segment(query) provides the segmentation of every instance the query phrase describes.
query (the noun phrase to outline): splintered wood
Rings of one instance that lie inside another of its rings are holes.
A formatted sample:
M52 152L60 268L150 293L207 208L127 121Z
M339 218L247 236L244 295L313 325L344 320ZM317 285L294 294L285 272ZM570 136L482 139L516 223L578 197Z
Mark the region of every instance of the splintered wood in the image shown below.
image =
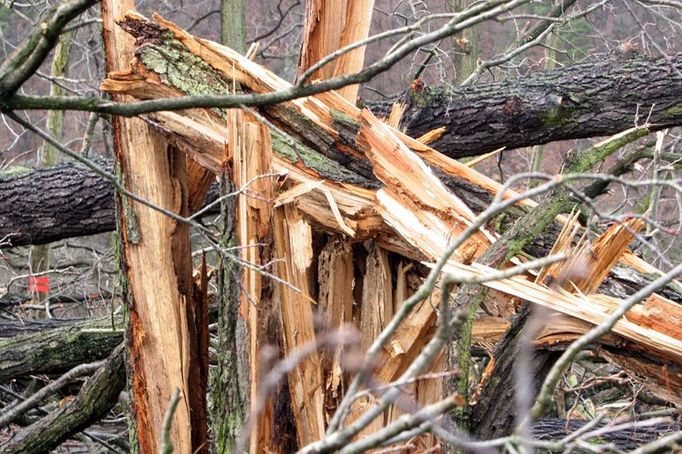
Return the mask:
M298 445L304 446L323 437L324 433L324 419L323 406L324 402L321 363L320 357L315 345L316 339L310 285L310 275L313 258L311 226L294 206L290 204L275 210L274 219L275 224L274 237L276 259L278 259L277 272L278 277L290 285L278 284L284 335L284 356L291 355L296 349L311 349L310 353L296 365L288 376L289 388L292 401L292 410L296 423Z
M351 323L359 330L358 343L365 349L424 278L428 269L474 221L481 210L444 184L446 177L493 198L502 188L500 184L459 162L446 157L426 145L443 131L434 131L416 140L399 131L400 105L387 123L354 106L355 87L341 93L330 92L248 110L200 109L150 113L130 122L154 131L190 158L188 185L190 206L196 206L209 181L201 170L219 173L232 164L237 185L246 189L239 195L239 233L242 258L258 268L273 260L276 283L251 270L243 271L242 314L249 328L249 352L253 378L259 377L260 310L268 310L263 286L272 285L282 327L283 356L306 352L286 376L299 447L320 439L349 381L346 350L337 345L327 350L320 349L320 329L329 332ZM553 252L569 251L570 259L541 271L539 277L529 274L483 282L506 304L508 316L521 300L552 309L551 320L535 341L539 347L568 342L606 319L625 299L599 293L602 282L629 273L639 276L661 275L658 270L626 250L641 222L634 220L609 227L596 241L575 243L574 236L583 230L570 215L556 220L567 225ZM237 82L248 94L290 90L293 86L256 63L226 47L193 36L158 16L151 20L130 12L119 23L138 40L134 57L127 66L114 67L101 87L114 95L146 99L202 94L227 95ZM660 384L652 375L662 376L661 367L666 367L668 388L655 390L673 402L680 398L682 379L682 307L656 293L627 313L595 349L639 378ZM330 1L309 1L305 44L299 74L332 50L366 36L369 23L355 23L360 11L371 10L372 0L343 0L343 6L332 10ZM373 361L373 384L380 386L397 379L432 336L437 319L434 300L428 299L416 305ZM448 260L444 271L465 278L484 278L496 271L472 262L498 240L498 234L485 223L471 234ZM411 401L423 405L440 399L442 378L444 363L441 357L430 366L428 377L404 387ZM474 322L473 337L488 352L503 334L509 321L488 315ZM312 78L326 78L358 70L362 65L359 51L321 68ZM155 159L168 158L166 150L154 142L143 145L151 153L133 153L144 167L157 165ZM368 432L398 418L404 407L393 407L366 428ZM374 403L370 394L354 403L345 425ZM614 352L613 346L636 353L647 361L627 360ZM170 57L183 69L183 61L194 61L192 68L171 75ZM189 421L173 436L189 438ZM530 199L518 202L526 210L538 205ZM433 447L433 439L421 438L419 446ZM282 176L275 188L273 178L263 176L275 173ZM184 406L177 417L187 419L189 407ZM252 442L251 451L258 451L265 441ZM251 399L258 393L258 382L252 383ZM256 431L269 430L265 420ZM169 294L164 301L176 301L177 295ZM517 195L508 189L502 199ZM185 346L176 355L185 358ZM148 410L150 421L159 417ZM132 145L140 138L127 138ZM226 142L231 154L225 157ZM342 19L331 17L338 11Z
M269 331L268 321L272 318L278 318L278 314L273 314L272 283L263 277L256 268L269 265L272 259L272 252L269 246L273 240L272 226L274 190L272 170L272 147L269 129L256 120L253 116L240 110L232 110L227 113L227 155L233 161L233 185L239 192L237 203L238 235L241 259L246 263L252 264L253 268L244 267L242 271L240 301L240 313L247 325L250 380L249 398L252 403L262 399L260 386L262 378L267 372L262 370L260 348L264 345L277 342ZM268 399L253 428L250 439L251 451L259 452L271 445L271 441L276 435L276 425L272 400Z
M167 406L176 390L180 392L180 400L175 411L169 435L173 445L178 452L207 452L206 395L208 350L201 340L209 327L200 325L202 302L194 297L189 229L187 224L179 222L157 211L122 197L120 214L122 227L123 249L130 294L130 361L137 433L141 451L147 453L160 452ZM113 124L115 150L125 186L129 191L181 216L188 216L188 172L185 156L171 148L155 130L138 118L115 118ZM134 41L114 24L114 19L135 6L132 0L107 0L102 2L103 30L108 72L126 68L133 54ZM113 98L123 102L132 98L118 95ZM201 169L194 169L199 181L203 180Z
M306 3L306 18L298 70L300 76L318 62L328 55L342 48L363 40L367 38L369 33L374 5L374 0L311 0ZM365 55L365 48L361 46L343 54L330 63L318 69L311 75L311 79L327 79L337 76L349 75L360 71L363 66ZM355 104L359 85L348 85L338 90L339 94L351 102Z

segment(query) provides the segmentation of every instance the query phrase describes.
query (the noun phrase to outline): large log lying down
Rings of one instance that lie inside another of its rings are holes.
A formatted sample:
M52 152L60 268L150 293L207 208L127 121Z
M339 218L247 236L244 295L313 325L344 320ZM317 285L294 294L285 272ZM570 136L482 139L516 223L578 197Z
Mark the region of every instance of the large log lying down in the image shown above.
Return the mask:
M81 236L110 231L115 228L114 209L114 189L112 184L89 169L71 164L62 164L49 168L36 170L0 180L0 239L5 238L10 245L41 244L75 236ZM105 164L106 168L112 167Z
M467 205L470 194L491 194L500 189L499 184L450 159L421 143L380 122L368 110L362 112L333 92L261 109L260 114L277 127L273 131L274 170L289 172L277 204L294 203L309 220L324 229L357 238L377 237L382 245L409 257L434 260L442 254L450 238L463 230L485 204L473 207ZM137 38L136 58L128 70L112 74L103 84L104 90L146 99L183 93L228 92L232 80L239 82L246 90L264 92L288 87L287 83L265 69L225 47L192 36L160 18L150 21L137 15L127 15L121 25ZM220 170L225 135L221 110L149 114L145 118L171 142L208 168L216 171ZM521 278L491 282L484 284L505 294L522 298L592 323L599 323L620 301L621 294L603 287L612 296L594 295L586 299L559 292ZM643 346L668 361L678 360L682 342L677 331L653 320L656 311L648 308L637 322L617 324L614 332ZM498 237L494 231L484 230L469 239L447 266L454 271L478 275L489 271L481 267L462 265L462 261L479 255ZM620 261L621 268L640 275L658 273L655 269L627 252ZM682 311L678 304L658 296L648 303L671 315ZM666 295L681 302L679 293L673 285ZM446 186L436 174L456 184ZM287 140L279 129L299 140Z
M0 248L4 247L43 244L70 238L109 232L115 230L114 205L114 188L111 183L90 169L72 162L65 162L55 166L27 171L14 176L1 178L0 187L0 239L5 238L6 244L0 244ZM113 165L110 159L100 159L95 163L111 173ZM204 203L210 203L217 198L217 185L210 188ZM205 211L209 215L217 213L217 207Z
M612 444L617 448L623 451L628 451L635 450L644 444L655 441L668 434L680 429L674 422L661 422L653 425L636 427L624 428L620 430L608 431L606 430L592 441L597 441L601 444ZM534 424L532 428L533 437L542 440L555 440L560 439L584 427L589 422L582 420L568 420L553 418L549 418L538 421ZM600 423L594 426L592 430L602 429L607 427L608 423ZM626 422L623 426L627 426Z
M611 135L635 125L637 116L651 116L650 121L659 128L681 124L682 115L678 93L682 87L682 78L669 77L676 70L682 70L682 53L669 58L648 58L635 52L611 57L595 63L586 63L555 70L535 73L527 77L508 79L500 82L449 89L441 87L426 88L408 93L408 105L401 125L412 137L418 137L434 129L444 127L446 132L432 144L436 149L450 157L458 157L479 155L503 147L510 149L562 140ZM389 102L371 106L377 114L387 115L390 108Z

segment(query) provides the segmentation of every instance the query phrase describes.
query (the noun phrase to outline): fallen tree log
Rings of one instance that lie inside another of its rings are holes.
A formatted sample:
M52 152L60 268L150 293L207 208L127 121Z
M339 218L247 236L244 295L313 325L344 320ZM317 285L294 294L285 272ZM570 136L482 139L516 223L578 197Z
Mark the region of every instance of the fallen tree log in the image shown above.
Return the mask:
M0 247L44 244L68 238L91 235L113 231L115 227L114 208L114 188L111 183L90 169L72 162L65 162L55 166L27 171L18 175L4 178L0 187L0 239L5 238L7 244L1 244ZM217 185L213 184L209 190L205 200L206 205L217 199ZM114 166L110 159L100 159L95 162L110 173ZM217 214L217 206L206 211L206 215Z
M49 329L27 334L21 334L4 339L0 339L0 383L30 374L55 373L64 372L80 364L106 358L109 354L123 339L123 329L120 318L99 318L75 323L71 323L65 326Z
M125 348L121 345L113 351L106 362L90 379L82 388L79 393L74 399L33 424L22 429L0 447L3 452L22 453L38 453L49 452L69 437L76 434L104 416L117 402L119 394L124 389L126 378L123 353Z
M114 189L112 184L91 170L71 163L65 163L53 167L26 172L14 177L2 179L0 186L0 238L5 238L8 243L13 245L42 244L70 237L88 235L115 230L114 211ZM112 165L103 164L110 169Z
M455 88L431 87L420 88L418 83L405 96L395 99L408 103L401 125L411 137L418 137L437 128L445 128L444 134L430 145L445 155L455 158L479 155L504 147L511 149L562 140L612 135L630 127L637 122L637 118L645 118L651 113L650 121L655 129L680 125L682 118L679 93L682 88L682 78L670 76L682 68L682 54L677 54L670 59L645 57L636 52L599 61L576 65L554 70L534 73L526 77L511 78L500 82ZM391 103L383 103L370 106L376 114L388 115Z
M643 425L611 431L605 431L591 440L587 437L586 441L602 444L613 444L617 448L624 451L634 450L645 444L659 439L665 435L679 430L679 423L671 422L669 423L662 422L650 425ZM568 420L556 418L546 418L534 423L531 432L534 439L553 441L561 439L583 428L590 421L580 420ZM605 429L609 426L617 425L612 423L598 423L591 430Z

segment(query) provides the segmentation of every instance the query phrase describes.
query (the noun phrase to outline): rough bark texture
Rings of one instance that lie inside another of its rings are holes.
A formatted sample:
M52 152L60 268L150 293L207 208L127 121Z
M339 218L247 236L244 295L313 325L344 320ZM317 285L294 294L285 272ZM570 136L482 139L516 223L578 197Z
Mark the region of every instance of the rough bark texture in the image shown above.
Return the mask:
M682 55L673 55L669 63L665 58L652 59L635 54L614 55L600 62L583 64L534 74L528 77L508 79L497 83L475 85L449 90L438 87L428 87L419 92L411 91L406 95L410 105L404 114L401 126L406 128L408 136L417 137L439 127L446 127L446 133L430 146L453 158L478 155L503 147L510 149L562 140L611 135L633 126L636 121L643 123L651 113L650 121L657 128L679 125L682 120L682 106L680 99L682 81L670 65L682 69ZM384 102L371 108L387 116L392 102Z
M114 189L112 184L91 170L71 161L47 168L32 170L13 176L0 177L0 239L7 237L6 241L12 246L20 246L32 244L44 244L68 238L108 232L115 230L114 208ZM209 203L217 198L217 185L212 185L204 202ZM111 160L102 160L97 162L105 170L111 171L113 167ZM217 207L205 213L210 215L217 213Z
M81 364L105 358L124 339L120 319L116 320L116 330L112 330L112 319L105 318L85 321L57 328L42 330L34 333L17 335L9 338L0 340L0 382L31 374L56 373L61 373Z
M514 368L519 356L519 350L523 336L523 329L531 315L531 305L526 303L515 317L503 340L495 347L494 357L496 361L490 378L486 383L480 394L480 398L474 407L470 426L472 431L472 435L480 439L492 439L503 435L507 435L514 426L518 408L515 402L517 392L514 377ZM532 353L530 363L533 369L525 371L528 379L531 383L533 395L536 395L544 378L560 354L560 352L536 351ZM502 406L501 402L507 402Z
M114 230L115 225L114 218L113 186L108 181L86 168L69 163L65 163L53 167L31 171L12 177L6 177L0 180L0 238L6 237L12 245L42 244L64 238L87 235Z
M124 362L123 348L118 348L111 355L103 367L94 374L86 383L74 400L65 405L61 406L44 418L20 431L4 445L0 446L0 450L4 452L33 454L46 452L50 452L66 439L84 429L102 417L116 404L118 397L126 382Z
M598 440L590 440L602 444L612 443L619 449L625 451L635 450L643 445L654 441L662 437L679 429L678 424L674 423L667 424L663 423L650 426L627 429L604 434L599 436ZM547 418L535 423L532 430L533 437L542 440L558 440L577 430L584 426L589 421L579 420L568 420L553 418ZM608 424L602 423L595 426L593 430L601 428Z

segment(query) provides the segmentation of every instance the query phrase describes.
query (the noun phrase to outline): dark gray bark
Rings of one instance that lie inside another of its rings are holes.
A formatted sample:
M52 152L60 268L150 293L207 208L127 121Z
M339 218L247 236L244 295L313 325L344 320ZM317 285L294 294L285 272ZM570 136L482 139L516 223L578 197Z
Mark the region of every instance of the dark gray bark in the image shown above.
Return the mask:
M665 423L644 427L640 427L622 430L604 434L599 436L597 440L590 440L600 444L612 443L618 448L624 451L630 451L636 449L644 444L652 442L668 434L679 430L679 425L675 423L666 424ZM558 440L579 429L589 422L584 420L568 420L553 418L547 418L535 423L532 429L533 437L541 440L554 441ZM607 423L600 423L595 426L593 430L601 428L607 425Z
M20 246L32 244L44 244L67 238L91 235L115 230L114 207L114 189L112 184L91 170L70 161L53 167L28 171L17 176L0 178L0 241L5 237L6 244L0 244L0 248L8 246ZM215 200L217 192L215 187L208 192L207 201ZM110 161L102 161L97 164L110 171L113 167ZM212 210L206 214L215 214L217 210Z
M48 168L31 171L12 178L0 179L0 238L6 237L11 245L43 244L64 238L94 234L115 230L114 211L113 185L90 170L70 163L67 163Z
M523 338L523 330L531 315L532 306L526 302L515 317L501 342L497 344L494 353L496 361L492 374L482 390L479 399L473 409L471 417L471 425L472 435L480 439L492 439L509 434L514 429L518 410L516 403L517 391L514 376L514 370L516 362L519 356ZM561 353L543 350L534 350L530 362L531 369L526 371L525 375L531 387L532 396L536 395L546 375Z
M653 59L635 54L613 55L599 62L582 64L559 69L535 73L528 77L508 79L500 82L446 90L440 87L427 87L421 92L410 91L407 96L409 107L403 117L402 125L410 136L417 137L438 127L447 127L446 133L431 146L452 158L478 155L503 147L511 149L563 140L611 135L631 127L637 122L642 125L648 118L656 129L682 124L682 80L672 68L682 69L682 55L674 55L669 62L663 58ZM376 111L387 113L392 103L383 103L373 107Z

